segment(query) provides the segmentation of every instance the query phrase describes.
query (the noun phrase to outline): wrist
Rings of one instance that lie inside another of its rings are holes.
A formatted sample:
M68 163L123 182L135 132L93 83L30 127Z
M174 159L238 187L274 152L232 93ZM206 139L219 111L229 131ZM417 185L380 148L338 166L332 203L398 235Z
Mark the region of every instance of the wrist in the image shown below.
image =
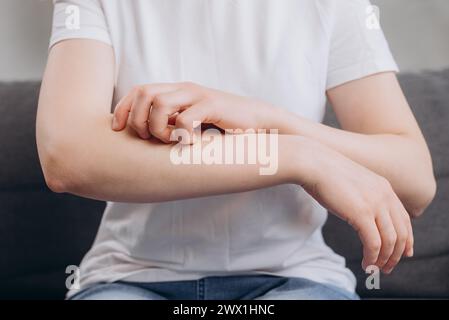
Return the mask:
M263 129L267 130L274 129L278 130L280 134L284 133L283 130L283 124L286 118L286 110L283 109L269 103L264 102L259 100L257 107L256 112L257 129Z
M304 132L300 131L306 124L303 118L292 112L283 108L272 105L270 114L267 118L267 125L269 129L278 129L280 134L293 135L301 135L305 136Z
M285 145L280 153L280 167L284 169L284 173L288 182L303 186L316 184L320 178L320 170L322 169L320 164L322 157L321 152L322 154L321 148L319 144L307 138L301 136L287 135L280 135L280 137L286 137Z

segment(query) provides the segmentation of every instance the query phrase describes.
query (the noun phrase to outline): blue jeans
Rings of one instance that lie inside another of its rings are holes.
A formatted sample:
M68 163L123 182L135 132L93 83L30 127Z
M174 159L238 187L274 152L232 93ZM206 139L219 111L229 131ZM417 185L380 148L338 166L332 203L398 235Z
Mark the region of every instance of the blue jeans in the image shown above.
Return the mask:
M146 283L121 281L110 283L100 283L89 287L75 294L69 299L76 300L165 300L169 299L180 300L339 300L360 299L357 295L332 285L318 283L304 278L292 278L264 275L245 275L243 276L220 276L208 277L197 280Z

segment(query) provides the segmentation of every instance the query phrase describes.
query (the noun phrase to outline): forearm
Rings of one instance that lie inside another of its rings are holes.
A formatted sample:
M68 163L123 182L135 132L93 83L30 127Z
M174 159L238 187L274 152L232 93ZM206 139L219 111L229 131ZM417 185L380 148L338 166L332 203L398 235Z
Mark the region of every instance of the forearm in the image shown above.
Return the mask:
M434 180L428 177L433 177L431 159L424 140L419 137L411 137L399 134L362 134L343 130L331 127L296 116L284 116L280 125L280 132L287 134L294 134L303 136L321 143L339 152L345 156L388 179L397 194L409 212L419 211L426 204L424 199L432 198L428 193L433 193L435 189Z
M85 121L77 127L77 132L72 135L66 133L66 142L57 148L57 157L50 157L51 151L45 153L45 143L41 144L41 159L44 168L56 167L56 185L61 185L60 190L86 197L103 200L126 202L156 202L246 191L286 183L301 183L312 172L308 167L307 144L304 138L292 136L278 136L278 170L272 175L260 175L261 164L173 164L170 158L171 144L163 144L154 140L142 140L133 135L131 131L115 132L110 129L111 119L108 115Z

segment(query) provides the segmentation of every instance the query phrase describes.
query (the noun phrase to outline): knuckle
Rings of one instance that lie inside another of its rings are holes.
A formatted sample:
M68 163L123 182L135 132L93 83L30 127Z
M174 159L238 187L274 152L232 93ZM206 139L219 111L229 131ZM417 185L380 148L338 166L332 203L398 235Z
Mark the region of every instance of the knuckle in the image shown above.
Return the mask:
M138 92L138 96L146 101L150 100L152 98L153 94L153 88L148 85L143 85L139 87Z
M382 200L392 200L393 198L394 193L392 187L390 183L386 178L382 177L380 177L379 182L379 189L381 192Z
M137 85L133 87L132 91L133 91L135 95L140 96L144 95L145 94L145 90L142 85Z
M377 252L380 251L381 247L381 241L376 240L372 240L368 245L368 248L369 250Z
M142 95L143 99L145 99L146 103L148 103L149 104L153 98L153 94L152 90L148 89L144 89Z
M353 203L353 207L354 211L358 213L363 214L366 216L372 216L374 212L374 211L370 205L365 201L359 201Z
M167 99L163 97L165 96L159 95L158 95L154 97L153 102L153 107L160 108L161 108L166 105L167 101L165 100Z
M139 92L142 86L140 85L134 85L131 90L131 92L137 93L138 92Z
M389 247L390 247L394 246L397 241L397 236L395 235L389 235L385 240L385 245Z
M381 188L382 188L389 191L390 189L391 191L391 185L389 181L384 177L380 176L378 182Z
M181 86L186 89L197 89L198 85L193 82L189 81L185 81L181 83Z
M397 241L403 243L407 241L408 237L408 233L406 232L400 232L402 233L398 234L397 239Z
M347 223L351 226L358 232L366 232L368 226L371 224L375 223L373 219L368 216L363 216L356 218L352 218L352 217L347 219Z
M217 99L216 101L216 97L211 93L206 92L202 95L204 96L203 101L203 107L207 108L209 110L213 110L216 105Z
M408 212L404 210L405 223L409 226L411 227L412 226L412 222L410 217L408 213L406 213Z

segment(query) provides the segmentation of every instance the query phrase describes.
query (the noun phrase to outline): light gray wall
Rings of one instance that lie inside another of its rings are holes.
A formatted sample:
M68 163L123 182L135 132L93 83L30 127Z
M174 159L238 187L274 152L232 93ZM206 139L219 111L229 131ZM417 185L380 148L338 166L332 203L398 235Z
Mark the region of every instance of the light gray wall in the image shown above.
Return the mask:
M394 55L399 64L400 69L404 71L410 70L415 71L425 69L440 69L444 67L449 67L449 0L372 0L372 3L379 6L380 10L380 21Z
M381 8L381 22L393 52L402 71L416 71L424 69L438 69L449 66L449 0L371 0ZM46 58L48 41L51 24L51 11L52 6L50 0L0 0L0 80L16 80L39 79L42 74Z
M48 0L0 0L0 80L16 80L39 79L41 77L46 59L49 35L51 29L52 1Z

